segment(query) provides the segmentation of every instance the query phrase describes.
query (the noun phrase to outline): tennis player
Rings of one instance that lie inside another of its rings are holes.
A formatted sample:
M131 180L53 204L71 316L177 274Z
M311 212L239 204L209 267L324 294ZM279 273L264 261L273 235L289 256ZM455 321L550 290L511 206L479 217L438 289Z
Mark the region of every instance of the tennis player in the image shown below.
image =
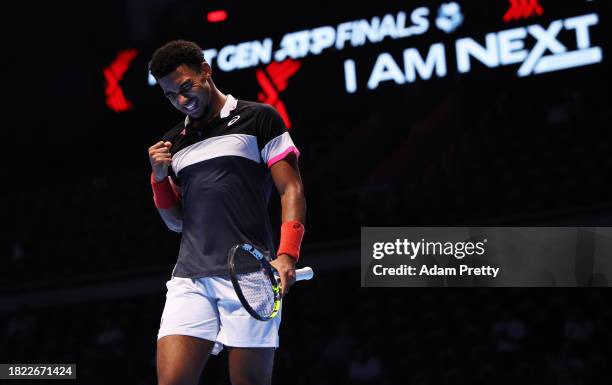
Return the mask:
M228 275L227 254L234 244L247 242L274 252L272 227L269 219L268 204L273 185L279 191L282 208L282 222L279 246L272 264L279 271L283 296L295 280L295 265L299 257L304 228L306 205L297 161L299 153L280 116L272 106L236 99L233 95L223 93L215 86L210 65L204 60L202 49L193 42L179 40L168 43L156 50L150 62L150 69L170 103L187 117L163 135L148 151L152 168L151 182L155 206L169 229L182 234L177 262L167 283L167 295L158 335L157 350L158 385L196 384L210 354L216 354L225 346L228 351L231 384L270 384L275 350L279 343L280 316L264 323L249 315L239 301Z

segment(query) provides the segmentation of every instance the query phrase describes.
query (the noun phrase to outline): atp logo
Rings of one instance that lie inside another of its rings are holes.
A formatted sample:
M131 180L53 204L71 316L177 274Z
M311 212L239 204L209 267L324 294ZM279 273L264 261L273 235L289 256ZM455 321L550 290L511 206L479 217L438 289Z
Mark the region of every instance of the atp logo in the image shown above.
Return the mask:
M284 91L288 85L288 79L294 75L298 71L301 66L301 62L292 59L288 59L281 62L274 62L266 66L265 71L260 69L256 70L256 78L262 90L258 94L258 100L263 103L269 104L275 107L281 116L287 128L291 128L291 123L285 106L283 102L280 98L280 92Z
M135 49L127 49L120 52L115 60L107 67L103 71L105 79L105 93L107 106L115 112L122 112L131 109L132 103L126 99L122 89L119 84L134 58L138 55L138 51Z
M438 10L437 16L435 22L437 27L441 30L447 33L451 33L455 31L458 27L462 25L464 18L459 4L455 2L449 2L441 5Z
M503 21L507 23L513 21L522 19L526 19L530 17L543 15L544 11L538 0L510 0L510 7L503 17Z

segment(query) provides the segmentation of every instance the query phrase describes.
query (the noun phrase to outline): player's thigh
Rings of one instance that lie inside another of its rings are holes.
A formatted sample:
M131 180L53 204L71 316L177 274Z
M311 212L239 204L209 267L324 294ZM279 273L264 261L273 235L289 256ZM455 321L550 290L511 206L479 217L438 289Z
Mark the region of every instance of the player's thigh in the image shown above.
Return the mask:
M186 278L173 277L166 284L168 290L158 334L157 353L157 368L159 384L197 384L199 377L213 347L219 330L219 316L215 300L205 295L205 291L199 283L194 280Z
M272 376L274 356L275 348L247 348L227 347L228 351L230 377L232 385L270 385Z
M168 335L161 338L157 341L157 372L159 385L193 385L197 384L201 373L208 359L215 342L195 337L180 335Z

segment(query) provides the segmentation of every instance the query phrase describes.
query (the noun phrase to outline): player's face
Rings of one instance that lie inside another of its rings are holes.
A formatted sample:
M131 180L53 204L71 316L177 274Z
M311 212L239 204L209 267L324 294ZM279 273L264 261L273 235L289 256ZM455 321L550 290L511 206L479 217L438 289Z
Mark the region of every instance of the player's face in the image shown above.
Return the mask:
M211 87L208 81L210 77L210 68L208 64L204 64L202 70L196 71L185 65L181 65L173 72L159 79L159 83L165 95L175 108L194 119L205 117L210 109L209 105L210 103Z

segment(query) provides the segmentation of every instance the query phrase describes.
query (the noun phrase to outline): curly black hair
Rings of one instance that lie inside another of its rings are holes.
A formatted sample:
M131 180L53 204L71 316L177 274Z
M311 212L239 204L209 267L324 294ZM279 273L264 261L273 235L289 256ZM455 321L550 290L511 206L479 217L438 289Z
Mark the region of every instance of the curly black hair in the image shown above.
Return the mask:
M183 64L196 71L201 70L201 65L204 60L202 48L194 42L183 40L176 40L167 43L155 51L149 64L149 68L153 76L158 79L167 75Z

